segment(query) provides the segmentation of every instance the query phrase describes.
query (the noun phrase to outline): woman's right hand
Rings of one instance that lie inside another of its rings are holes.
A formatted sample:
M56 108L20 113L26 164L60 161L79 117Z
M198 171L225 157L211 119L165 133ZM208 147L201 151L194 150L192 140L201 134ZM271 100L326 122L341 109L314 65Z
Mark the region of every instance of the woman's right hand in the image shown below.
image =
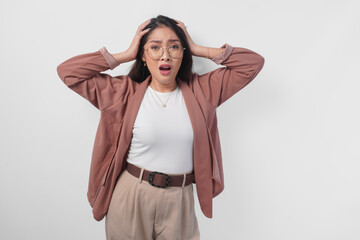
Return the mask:
M147 33L150 29L150 28L147 29L143 31L144 27L152 20L150 19L147 20L140 25L139 26L136 32L136 35L135 35L129 48L125 51L128 56L131 60L135 60L139 49L140 41L143 35Z

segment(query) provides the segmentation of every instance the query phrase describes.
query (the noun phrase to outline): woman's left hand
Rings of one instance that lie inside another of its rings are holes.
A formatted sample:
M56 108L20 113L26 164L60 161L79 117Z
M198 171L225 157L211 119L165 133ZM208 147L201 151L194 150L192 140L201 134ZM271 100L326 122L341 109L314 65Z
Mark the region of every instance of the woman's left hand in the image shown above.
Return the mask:
M186 27L183 22L179 21L180 20L172 19L176 21L178 26L183 30L186 36L190 49L192 55L195 55L195 51L197 46L193 41L190 36L186 29Z

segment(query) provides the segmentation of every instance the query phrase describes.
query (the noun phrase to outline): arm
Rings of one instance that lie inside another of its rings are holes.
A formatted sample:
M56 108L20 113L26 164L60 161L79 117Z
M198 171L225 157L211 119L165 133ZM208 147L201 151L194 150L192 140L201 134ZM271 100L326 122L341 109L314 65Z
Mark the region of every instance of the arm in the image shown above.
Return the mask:
M265 62L265 58L255 52L245 48L233 47L226 43L219 49L213 48L209 48L209 58L217 64L225 65L226 67L219 68L213 71L198 76L198 83L206 96L207 100L217 107L219 106L243 88L253 80L261 70ZM203 57L208 57L207 48L201 47L196 50L197 55Z
M100 73L109 69L113 69L119 65L121 61L125 62L127 58L124 53L116 54L119 62L109 53L105 47L102 47L99 51L93 52L75 56L58 65L57 72L61 80L71 89L89 101L93 105L101 111L114 103L125 92L125 88L128 80L126 76L113 77L108 74Z
M219 106L244 87L252 80L253 80L263 67L265 59L260 55L255 52L245 48L235 48L226 43L220 48L209 48L200 46L194 43L186 29L186 27L184 23L178 20L174 19L184 32L186 36L192 54L196 56L209 58L217 64L225 65L226 67L217 69L200 76L195 73L192 76L195 81L191 81L194 88L202 91L208 101L215 107Z
M222 54L224 52L225 48L213 48L205 47L197 45L192 49L193 51L193 55L200 57L205 57L211 59L212 59L220 54Z

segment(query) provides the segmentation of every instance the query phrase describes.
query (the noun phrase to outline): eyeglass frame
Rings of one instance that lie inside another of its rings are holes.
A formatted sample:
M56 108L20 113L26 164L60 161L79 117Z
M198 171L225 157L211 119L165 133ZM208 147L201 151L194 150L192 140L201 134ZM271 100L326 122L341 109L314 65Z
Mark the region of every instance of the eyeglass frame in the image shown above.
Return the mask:
M162 53L158 59L153 59L150 55L148 51L149 48L153 46L149 46L145 51L147 52L149 57L154 60L158 60L161 59L161 58L163 55L165 51L166 50L167 50L170 57L175 59L179 59L180 58L183 56L184 50L186 50L186 48L184 47L182 47L182 55L180 57L176 58L172 57L170 54L169 50L168 49L172 46L170 46L166 48L160 47L162 49Z

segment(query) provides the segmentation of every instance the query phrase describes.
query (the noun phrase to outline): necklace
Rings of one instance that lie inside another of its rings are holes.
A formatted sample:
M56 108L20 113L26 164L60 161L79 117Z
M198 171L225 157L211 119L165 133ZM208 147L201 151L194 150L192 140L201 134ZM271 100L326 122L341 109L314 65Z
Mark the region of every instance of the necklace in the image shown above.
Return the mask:
M159 96L156 92L157 91L153 89L153 93L154 91L156 95L162 104L162 108L163 106L165 109L166 105L166 104L172 94L176 89L177 88L176 86L175 90L170 93L165 103L163 103L163 102Z

